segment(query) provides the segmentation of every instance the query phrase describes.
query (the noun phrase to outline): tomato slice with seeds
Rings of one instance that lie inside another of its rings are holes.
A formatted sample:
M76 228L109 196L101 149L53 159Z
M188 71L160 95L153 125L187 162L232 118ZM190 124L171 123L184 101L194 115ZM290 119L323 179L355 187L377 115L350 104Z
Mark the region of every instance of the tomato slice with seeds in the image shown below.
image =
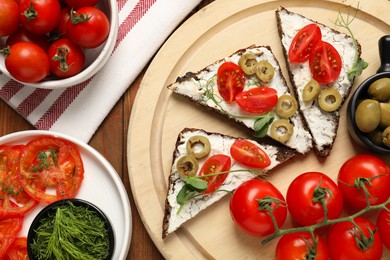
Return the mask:
M298 32L293 39L288 52L288 56L291 63L300 62L304 62L309 59L310 55L317 43L321 41L322 35L321 31L318 25L314 24L309 24L302 28Z
M78 192L84 177L84 169L83 164L78 147L74 144L61 138L51 137L42 137L33 140L27 143L21 157L21 164L20 168L21 178L21 183L26 192L32 197L38 201L46 203L50 203L62 199L75 197Z
M17 237L10 246L3 260L25 260L30 258L28 258L27 247L27 238L25 237Z
M278 99L277 91L270 87L265 86L253 88L247 91L243 91L236 96L236 101L240 108L249 113L256 114L262 114L270 111L277 105Z
M245 74L241 68L241 67L236 64L232 62L225 62L218 68L217 77L217 84L219 93L225 101L230 102L234 101L237 94L243 91L245 84L246 79Z
M21 231L23 223L23 219L24 218L21 217L17 218L9 218L1 220L0 221L0 259L4 259L3 258L6 254L8 249L14 241L16 238L19 232Z
M208 175L216 173L226 172L230 170L231 166L231 157L223 154L216 154L207 159L201 169L199 173L199 176ZM214 192L216 190L222 185L228 174L228 173L224 174L219 174L202 178L202 180L205 180L207 182L208 186L207 190L202 193L206 194Z
M322 84L327 84L332 82L336 80L339 76L341 71L342 65L342 61L340 56L338 52L331 44L327 42L321 41L317 45L314 50L313 50L309 59L309 65L313 78L317 81Z
M238 139L234 142L230 149L231 156L239 163L247 167L254 168L263 168L267 167L271 164L271 160L266 152L258 146L251 142L247 140Z

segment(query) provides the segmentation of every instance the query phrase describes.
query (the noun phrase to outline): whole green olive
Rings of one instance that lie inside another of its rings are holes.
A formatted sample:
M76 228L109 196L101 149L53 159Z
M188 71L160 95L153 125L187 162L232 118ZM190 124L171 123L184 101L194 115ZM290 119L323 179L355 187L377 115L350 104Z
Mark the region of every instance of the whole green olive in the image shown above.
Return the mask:
M256 70L256 74L259 80L263 83L267 83L271 82L274 76L274 72L275 70L273 66L266 60L262 60L257 63Z
M380 127L383 128L383 129L388 127L389 125L390 127L390 103L380 103L381 114Z
M383 131L382 136L382 142L386 147L390 147L390 127L388 127Z
M303 101L311 101L317 99L317 98L319 95L321 90L320 85L316 80L312 79L305 85L305 86L302 92L302 97Z
M188 154L193 156L197 159L201 159L209 154L211 149L211 145L207 137L198 135L197 136L193 136L189 138L186 145L186 149Z
M378 146L382 146L382 132L379 130L377 129L373 131L368 133L367 134L368 139L373 143Z
M271 137L276 140L282 143L284 143L288 141L291 137L294 132L294 128L292 124L286 119L278 119L280 120L276 120L271 126Z
M257 62L256 57L253 53L247 52L249 53L244 53L240 58L238 62L239 65L242 69L246 75L252 75L256 73Z
M181 157L180 157L178 161L177 162L176 167L179 174L182 178L186 176L195 176L197 172L199 167L199 163L198 162L193 156L189 155L185 155Z
M296 100L293 96L286 94L284 94L278 98L278 101L275 108L275 112L281 117L288 118L295 114L298 108L298 104Z
M390 99L390 78L382 78L375 81L369 86L368 91L369 96L374 99L382 102L389 101Z
M328 112L332 112L336 110L340 107L341 104L343 99L339 91L333 88L326 88L322 90L321 91L318 97L318 103L320 108L324 111Z
M367 133L375 130L379 125L381 118L381 111L380 106L378 101L371 99L365 99L358 105L356 110L355 113L355 120L356 124L360 131Z

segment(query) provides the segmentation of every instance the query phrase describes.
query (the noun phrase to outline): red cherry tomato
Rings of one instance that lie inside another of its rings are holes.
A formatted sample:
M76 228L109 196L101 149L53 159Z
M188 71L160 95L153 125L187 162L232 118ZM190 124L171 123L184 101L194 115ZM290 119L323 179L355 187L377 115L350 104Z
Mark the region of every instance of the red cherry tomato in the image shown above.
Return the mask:
M378 216L377 221L377 225L380 236L383 243L389 250L390 248L390 212L385 210L381 210ZM388 210L390 210L390 204L388 204L387 207Z
M390 197L390 170L388 165L381 159L372 155L364 154L360 154L351 158L344 163L340 169L338 175L338 185L341 191L346 204L356 209L362 209L366 207L366 198L364 193L362 187L355 187L356 180L361 179L365 185L369 194L369 201L371 205L376 205L384 202Z
M297 232L285 235L279 240L276 249L276 260L302 260L307 259L324 260L328 260L328 251L325 240L321 237L315 234L315 239L317 240L317 244L315 246L311 234L307 232ZM315 253L310 252L312 249Z
M6 255L8 249L16 238L19 232L21 231L23 223L23 219L22 217L20 218L14 218L0 219L0 259L3 259Z
M293 219L301 225L306 226L318 223L324 220L324 209L319 200L321 198L323 198L325 204L328 212L328 219L334 219L339 217L343 208L342 194L334 181L325 174L318 172L307 172L300 175L294 179L288 188L286 198L289 211Z
M246 78L244 73L240 66L232 62L225 62L218 68L217 77L217 84L219 93L225 101L230 102L234 101L237 94L243 91L245 84Z
M58 0L21 0L19 8L20 14L20 19L22 24L27 30L36 34L45 34L50 32L54 30L57 26L59 22L61 8Z
M89 6L94 6L100 1L98 0L65 0L65 3L69 6L76 10L82 7Z
M342 65L342 61L340 56L338 52L330 43L321 41L316 44L316 46L312 52L309 58L309 64L312 76L317 81L322 84L327 84L332 82L336 80L339 76L341 71Z
M343 222L337 223L331 227L327 237L327 242L330 259L335 260L353 259L354 260L377 260L381 259L383 248L382 242L379 234L376 230L376 226L370 221L364 218L359 217L354 219L355 222L359 228L358 228L351 222ZM373 238L372 244L363 241L363 237L367 239L371 234Z
M309 24L304 27L300 30L298 32L293 39L288 52L289 61L293 63L298 62L304 62L309 59L309 56L316 45L321 40L322 36L321 31L318 25L314 24Z
M247 91L244 91L236 95L236 101L240 108L249 113L258 114L262 114L270 111L276 106L278 99L277 91L275 89L268 87L256 87L258 88L253 88Z
M47 76L50 72L50 68L49 59L45 51L39 46L33 43L29 42L19 42L9 47L9 53L5 59L5 65L10 74L16 79L23 82L32 83L37 82L41 80Z
M67 24L70 18L70 16L71 8L67 6L61 9L59 22L57 27L55 30L59 37L66 37Z
M72 11L67 26L67 36L76 44L83 48L93 48L97 47L103 43L107 38L109 34L110 26L107 16L103 12L97 8L89 6L80 8L76 11Z
M259 200L268 199L265 204L272 210L279 228L284 224L287 214L284 197L278 189L270 183L264 180L258 179L252 179L241 184L234 192L230 200L230 212L233 220L238 227L245 232L253 236L265 236L273 233L275 230L270 213L264 209L259 209ZM268 197L275 198L271 202Z
M27 238L25 237L19 237L15 239L7 251L6 256L2 259L5 260L24 260L29 259L27 251Z
M83 50L78 46L68 39L63 38L54 42L50 47L48 51L48 54L50 61L51 72L58 77L65 78L73 76L79 73L83 68L85 61L85 56Z
M7 38L6 42L6 46L10 46L18 42L31 42L36 44L41 47L46 51L47 51L50 45L49 42L49 38L47 35L43 34L44 35L39 35L32 33L26 29L22 26L20 26L18 30L13 33Z
M258 146L251 142L247 140L243 140L239 139L234 142L230 149L231 156L239 163L245 166L252 168L265 168L267 167L272 163L267 153Z
M0 0L0 37L8 36L17 30L19 26L19 7L17 3L13 0Z
M207 159L201 169L199 173L199 176L207 175L215 173L226 172L230 170L231 166L231 159L229 156L222 154L216 154ZM208 186L207 190L202 193L206 193L205 194L211 193L218 189L222 184L226 178L228 174L224 174L220 174L213 176L205 177L201 179L207 182Z

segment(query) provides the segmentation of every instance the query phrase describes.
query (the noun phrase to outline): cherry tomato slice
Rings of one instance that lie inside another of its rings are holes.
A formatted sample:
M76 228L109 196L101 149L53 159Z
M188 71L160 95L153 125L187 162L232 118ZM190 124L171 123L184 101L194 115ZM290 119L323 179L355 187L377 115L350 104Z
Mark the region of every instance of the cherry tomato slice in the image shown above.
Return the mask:
M216 154L207 159L201 169L199 173L199 176L207 175L216 173L225 172L229 171L231 167L231 159L229 156L222 154ZM222 184L226 178L228 174L228 173L224 174L219 174L214 176L210 176L201 178L207 182L208 186L207 190L202 193L206 193L205 194L211 193L218 189Z
M291 63L300 62L304 62L309 59L309 56L316 45L322 38L322 34L320 29L318 25L314 24L309 24L304 27L300 30L298 32L293 39L288 52L288 56Z
M1 220L0 221L0 259L4 259L3 258L6 254L8 249L16 238L19 232L21 231L23 223L23 218L9 218Z
M46 203L50 203L62 199L75 197L78 192L84 177L84 169L82 160L77 146L72 143L60 138L50 137L41 137L33 140L27 143L21 157L21 164L20 168L21 176L21 183L27 193L32 197L38 201Z
M245 74L241 68L241 67L236 64L232 62L225 62L218 68L217 77L217 84L219 93L225 101L230 102L234 101L237 94L243 91L245 84L246 79Z
M337 50L328 42L319 41L316 46L312 52L309 58L309 64L312 76L317 81L322 84L327 84L332 82L336 80L339 76L341 71L342 65L342 61L340 56Z
M271 111L276 105L278 101L278 97L277 92L274 88L266 87L261 87L253 88L247 91L243 91L236 96L236 101L240 108L249 113L258 114L262 114Z
M3 260L25 260L30 258L28 258L27 247L27 238L25 237L17 237L10 246Z
M230 149L231 156L239 163L245 166L252 168L264 168L270 165L271 161L269 157L265 151L258 146L251 142L247 140L243 140L239 139L234 142Z

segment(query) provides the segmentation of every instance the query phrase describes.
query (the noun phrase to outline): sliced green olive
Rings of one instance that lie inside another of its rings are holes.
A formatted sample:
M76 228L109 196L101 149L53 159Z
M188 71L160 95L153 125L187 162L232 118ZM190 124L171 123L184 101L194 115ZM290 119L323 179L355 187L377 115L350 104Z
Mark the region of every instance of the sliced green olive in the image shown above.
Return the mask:
M302 97L303 101L311 101L317 99L317 98L319 95L321 90L320 85L316 80L312 79L306 84L302 92Z
M383 131L382 136L382 142L386 147L390 147L390 127L388 127Z
M375 130L379 125L381 117L381 111L380 106L378 101L371 99L366 99L359 103L359 104L356 109L355 114L355 120L356 124L360 131L365 132L363 133L368 133Z
M381 114L380 125L383 129L388 127L389 125L390 127L390 103L380 103Z
M377 129L367 134L368 139L373 143L376 145L381 146L382 144L382 132Z
M183 155L177 162L176 167L180 177L191 176L195 176L198 170L199 166L198 162L195 157L194 157L190 155Z
M257 63L256 70L256 74L259 80L263 83L269 83L273 79L275 70L273 66L266 60L262 60Z
M246 75L252 75L256 73L257 62L256 57L253 53L248 52L248 53L243 54L240 58L238 63Z
M188 154L194 156L197 160L206 156L210 153L211 145L207 137L203 136L192 136L187 142L186 146L187 152Z
M296 100L293 96L285 94L279 97L278 100L277 104L275 108L275 112L280 116L286 118L288 118L295 114L298 108L298 104Z
M390 78L382 78L375 81L369 86L368 91L369 96L376 100L384 102L385 101L389 101L390 99Z
M320 107L323 111L330 112L337 110L340 106L343 100L341 95L338 90L337 90L333 88L326 88L321 91L318 97L318 103Z
M278 119L280 120L276 120L271 126L271 137L276 140L282 143L284 143L288 141L291 137L294 132L294 128L292 124L286 119Z

